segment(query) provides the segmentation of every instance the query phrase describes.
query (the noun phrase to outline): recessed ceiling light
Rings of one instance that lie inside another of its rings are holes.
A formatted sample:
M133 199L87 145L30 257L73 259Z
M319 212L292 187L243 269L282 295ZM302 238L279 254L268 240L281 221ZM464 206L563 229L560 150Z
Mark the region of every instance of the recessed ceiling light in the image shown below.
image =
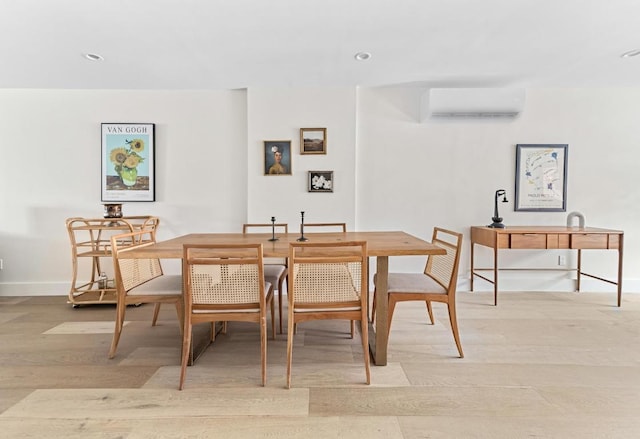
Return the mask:
M621 55L619 55L623 58L627 58L634 57L640 55L640 49L635 49L624 53Z
M85 58L91 61L103 61L104 59L101 55L92 53L87 53L83 55Z
M359 52L354 55L355 59L359 61L365 61L370 59L372 55L368 52Z

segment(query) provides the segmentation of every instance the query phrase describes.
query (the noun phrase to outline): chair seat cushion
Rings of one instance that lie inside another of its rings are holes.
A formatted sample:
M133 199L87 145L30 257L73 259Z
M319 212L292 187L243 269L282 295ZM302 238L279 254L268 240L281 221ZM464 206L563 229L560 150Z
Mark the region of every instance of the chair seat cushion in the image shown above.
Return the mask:
M183 286L182 283L182 275L161 275L130 290L127 295L131 296L142 295L181 295Z
M441 294L446 295L447 293L446 289L428 275L421 273L389 273L388 278L388 293L418 293ZM376 281L376 276L374 276L374 284Z
M272 284L277 287L278 286L280 277L286 272L286 266L282 265L268 265L264 264L264 276L266 281Z

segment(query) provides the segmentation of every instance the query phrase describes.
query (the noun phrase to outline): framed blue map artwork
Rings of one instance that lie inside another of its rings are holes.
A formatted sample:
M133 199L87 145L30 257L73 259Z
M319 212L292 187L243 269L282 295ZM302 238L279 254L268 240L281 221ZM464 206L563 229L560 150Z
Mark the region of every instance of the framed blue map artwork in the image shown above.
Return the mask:
M516 144L515 211L531 211L566 212L567 178L567 158L568 144Z

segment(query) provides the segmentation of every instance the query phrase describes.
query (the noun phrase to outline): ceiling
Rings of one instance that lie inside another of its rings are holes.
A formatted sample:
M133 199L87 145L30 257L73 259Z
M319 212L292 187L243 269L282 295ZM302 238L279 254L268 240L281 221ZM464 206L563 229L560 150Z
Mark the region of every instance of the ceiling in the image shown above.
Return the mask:
M418 84L429 87L557 87L640 86L640 57L621 58L621 53L640 48L640 0L153 0L0 0L0 88L127 89L232 89L252 87L365 86ZM373 54L369 61L356 61L353 56L362 50ZM102 55L103 61L89 61L83 57L87 52Z

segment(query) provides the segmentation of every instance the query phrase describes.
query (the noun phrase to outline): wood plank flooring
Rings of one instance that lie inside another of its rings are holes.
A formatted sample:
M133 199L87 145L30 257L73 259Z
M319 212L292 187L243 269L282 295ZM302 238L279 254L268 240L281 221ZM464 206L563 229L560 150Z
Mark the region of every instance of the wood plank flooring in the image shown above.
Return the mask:
M261 388L258 327L248 323L229 323L228 334L220 334L188 371L184 391L178 391L181 339L174 307L163 306L158 326L150 327L153 306L130 307L116 358L108 360L115 308L112 304L72 308L63 297L0 297L0 438L380 438L391 439L450 438L640 438L640 294L624 294L622 308L615 307L615 293L501 293L499 307L492 306L492 293L458 293L458 316L465 359L458 358L444 305L434 304L436 325L428 325L424 304L399 303L389 342L389 365L372 368L372 385L366 385L359 337L349 339L349 322L308 322L301 324L294 341L292 390L285 389L286 334L268 341L268 383ZM199 336L207 336L207 325L198 328Z

